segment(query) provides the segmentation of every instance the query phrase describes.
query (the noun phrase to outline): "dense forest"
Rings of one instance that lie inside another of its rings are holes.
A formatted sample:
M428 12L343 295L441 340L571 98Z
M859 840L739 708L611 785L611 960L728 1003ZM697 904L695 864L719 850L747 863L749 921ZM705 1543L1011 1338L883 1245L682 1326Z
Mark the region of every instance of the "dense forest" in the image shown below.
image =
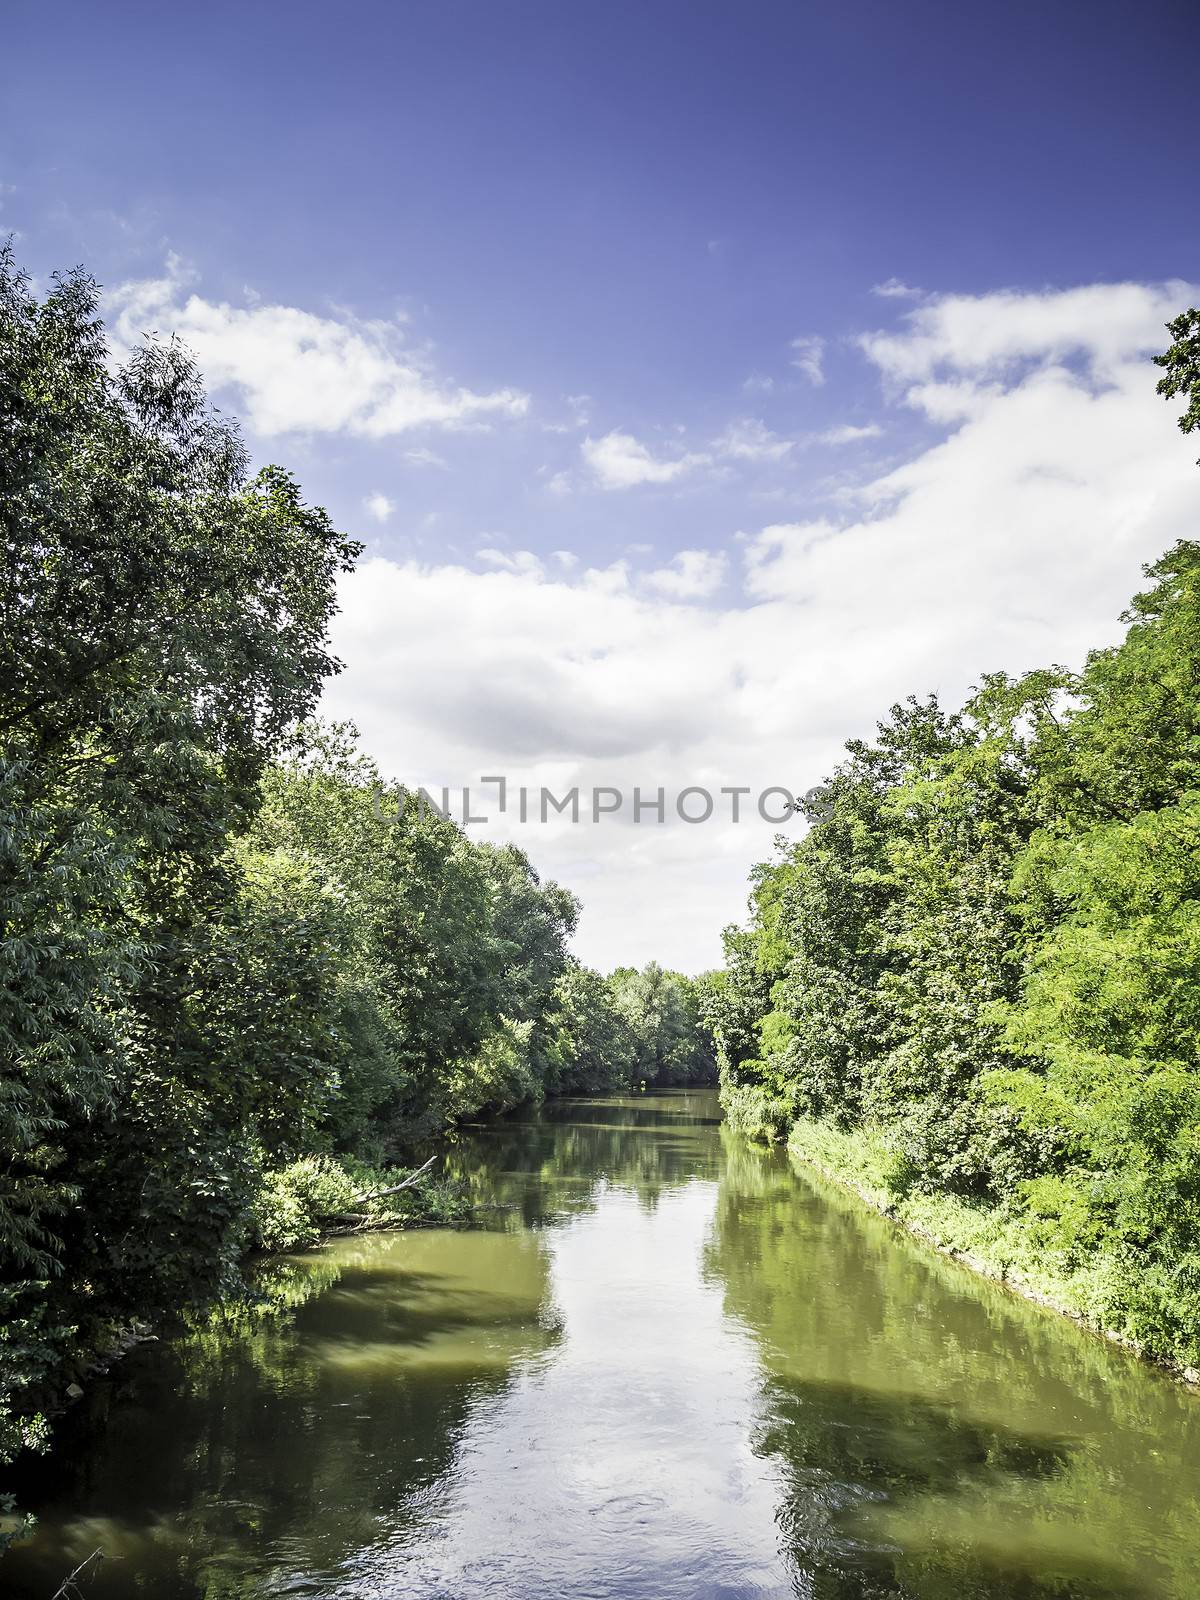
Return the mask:
M246 1252L311 1242L320 1222L382 1186L418 1139L545 1095L714 1078L692 980L656 967L597 975L567 953L579 908L571 893L541 878L521 850L478 842L381 776L355 747L353 730L312 721L323 680L338 667L326 645L337 580L359 551L278 467L252 473L237 430L209 406L193 362L178 344L149 341L119 370L110 362L93 282L76 272L38 300L7 250L0 255L0 513L4 544L0 652L0 1459L46 1440L45 1408L129 1327L203 1308L237 1289ZM436 1214L447 1198L426 1184L405 1199Z
M755 1134L790 1138L795 1153L851 1181L905 1221L1166 1361L1200 1367L1200 542L1182 541L1146 571L1147 586L1130 604L1123 643L1094 652L1081 672L1054 666L1016 678L988 673L961 711L915 697L893 707L872 741L853 741L829 778L808 795L810 830L753 875L749 926L727 930L725 971L704 983L704 1004L719 1043L722 1094L728 1118ZM1158 392L1187 400L1180 428L1200 428L1200 313L1192 310L1172 322Z

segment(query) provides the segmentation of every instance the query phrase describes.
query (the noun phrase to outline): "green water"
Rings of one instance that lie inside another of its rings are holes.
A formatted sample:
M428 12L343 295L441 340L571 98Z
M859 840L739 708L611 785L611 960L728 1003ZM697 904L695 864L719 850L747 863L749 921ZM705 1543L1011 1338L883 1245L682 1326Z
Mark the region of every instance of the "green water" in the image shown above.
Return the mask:
M413 1600L707 1600L711 1597L1196 1597L1200 1592L1200 1401L1119 1351L923 1250L854 1200L727 1134L710 1093L681 1093L570 1103L472 1135L452 1156L493 1209L479 1228L345 1240L276 1268L293 1308L274 1321L138 1350L74 1410L54 1472L25 1486L41 1517L37 1539L0 1562L0 1593L46 1600L71 1564L101 1546L107 1559L82 1590L89 1597L413 1596Z

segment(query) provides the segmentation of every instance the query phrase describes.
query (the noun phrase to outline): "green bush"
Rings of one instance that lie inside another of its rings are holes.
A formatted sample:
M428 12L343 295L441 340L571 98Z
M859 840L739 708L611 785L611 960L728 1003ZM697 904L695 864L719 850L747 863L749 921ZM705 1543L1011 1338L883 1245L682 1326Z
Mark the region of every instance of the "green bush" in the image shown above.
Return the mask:
M309 1156L265 1174L251 1206L249 1244L252 1248L278 1253L307 1249L333 1228L393 1226L429 1222L457 1222L469 1217L471 1206L461 1186L423 1176L397 1194L379 1194L403 1181L409 1174L403 1169L372 1166L347 1158L342 1160L327 1156Z
M768 1143L774 1143L786 1137L792 1122L793 1113L786 1103L772 1096L760 1086L746 1085L728 1089L722 1097L725 1116L730 1126L752 1139Z

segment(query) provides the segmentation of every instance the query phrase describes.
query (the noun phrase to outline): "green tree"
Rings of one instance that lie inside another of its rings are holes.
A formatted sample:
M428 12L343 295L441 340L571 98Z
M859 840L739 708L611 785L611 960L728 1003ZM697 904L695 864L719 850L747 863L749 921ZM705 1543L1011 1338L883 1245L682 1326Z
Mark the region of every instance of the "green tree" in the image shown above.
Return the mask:
M1178 421L1179 429L1186 434L1200 427L1200 310L1190 308L1166 325L1173 341L1167 351L1153 358L1156 364L1165 370L1165 376L1158 381L1157 392L1165 398L1172 399L1181 394L1187 396L1188 404Z
M632 1029L615 1002L610 984L597 972L571 961L557 979L546 1019L547 1088L550 1092L569 1094L592 1093L629 1087L637 1059L637 1042Z
M655 1084L666 1085L708 1080L715 1076L715 1057L701 1017L694 983L684 975L666 970L652 961L640 971L630 968L616 968L609 981L615 1007L630 1029L636 1048L631 1076Z
M358 552L277 468L250 477L238 433L207 407L195 366L177 345L146 344L119 372L110 370L92 282L80 272L59 280L39 303L6 248L0 255L0 510L4 552L0 592L0 1142L0 1240L7 1291L41 1304L59 1329L188 1300L222 1281L246 1183L232 1086L204 1049L192 997L237 888L228 842L254 815L261 775L336 664L325 642L337 578Z
M805 1128L801 1138L865 1164L902 1204L913 1191L940 1191L967 1201L968 1235L986 1234L1048 1278L1085 1314L1168 1358L1200 1362L1200 1020L1200 877L1200 544L1183 541L1146 570L1149 586L1132 600L1121 644L1092 653L1080 674L1053 667L1021 678L985 677L960 714L946 715L933 700L896 706L872 743L853 742L831 778L811 795L809 833L753 875L749 925L726 934L727 969L701 991L720 1046L722 1093L731 1120L770 1136L798 1118L825 1119L838 1129ZM1173 322L1160 393L1188 396L1183 431L1200 424L1200 317L1192 310Z

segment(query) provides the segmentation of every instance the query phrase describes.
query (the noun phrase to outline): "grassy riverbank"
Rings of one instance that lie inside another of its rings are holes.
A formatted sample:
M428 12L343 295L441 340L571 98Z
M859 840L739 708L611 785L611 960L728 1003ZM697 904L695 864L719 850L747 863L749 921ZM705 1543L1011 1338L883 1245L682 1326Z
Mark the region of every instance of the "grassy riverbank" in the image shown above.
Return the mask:
M953 1195L915 1190L906 1184L906 1166L881 1129L865 1126L846 1131L818 1119L800 1119L793 1125L786 1145L792 1158L858 1194L866 1202L926 1242L983 1275L1000 1281L1026 1297L1061 1313L1163 1365L1190 1383L1200 1383L1200 1362L1194 1344L1150 1345L1132 1333L1133 1307L1155 1289L1138 1263L1107 1253L1078 1258L1039 1233L1037 1222L1029 1213L1000 1204L972 1203Z

